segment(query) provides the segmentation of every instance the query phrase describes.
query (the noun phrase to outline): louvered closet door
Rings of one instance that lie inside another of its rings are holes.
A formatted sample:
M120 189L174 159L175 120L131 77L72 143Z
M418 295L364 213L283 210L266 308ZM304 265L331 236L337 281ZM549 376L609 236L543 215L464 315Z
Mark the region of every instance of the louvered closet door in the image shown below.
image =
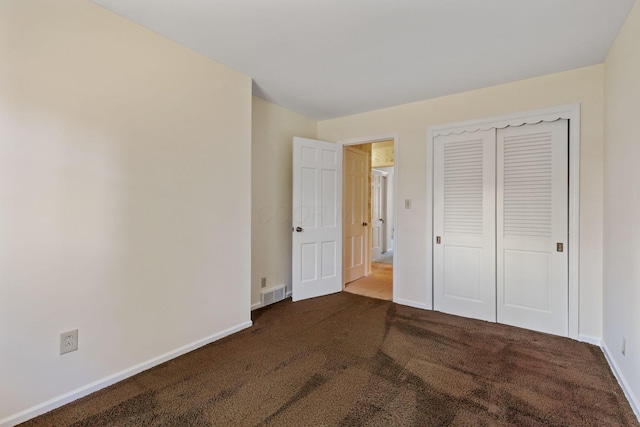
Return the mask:
M496 290L495 281L495 130L436 137L434 141L434 240L434 310L490 321L496 320L495 295Z
M565 119L554 122L499 129L497 133L497 322L564 336L568 334L568 124Z

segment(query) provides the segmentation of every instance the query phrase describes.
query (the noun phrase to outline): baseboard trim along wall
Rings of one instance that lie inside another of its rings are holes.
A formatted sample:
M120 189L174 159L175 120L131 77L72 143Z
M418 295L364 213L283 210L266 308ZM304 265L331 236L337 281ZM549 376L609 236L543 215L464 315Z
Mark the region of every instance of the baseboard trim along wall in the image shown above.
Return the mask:
M578 341L583 342L594 345L600 347L602 347L602 343L601 339L596 337L585 335L580 334L579 336L578 334Z
M189 344L114 374L91 383L12 415L0 420L0 427L11 427L45 413L118 382L170 360L247 328L252 326L252 321L248 321Z
M614 375L621 387L635 414L640 422L640 402L633 392L625 378L622 374L616 363L614 358L611 356L611 352L604 342L601 347Z
M411 307L416 308L427 310L432 310L432 308L423 303L410 300L408 300L397 298L394 302L398 304Z

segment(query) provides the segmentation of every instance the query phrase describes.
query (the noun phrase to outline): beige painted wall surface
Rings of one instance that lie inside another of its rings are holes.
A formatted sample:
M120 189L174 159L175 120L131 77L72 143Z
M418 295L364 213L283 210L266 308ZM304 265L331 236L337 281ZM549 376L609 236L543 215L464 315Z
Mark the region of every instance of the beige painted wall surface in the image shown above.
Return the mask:
M0 262L0 420L125 369L250 321L250 233L251 79L123 19L87 1L8 0L0 2ZM79 327L79 351L59 356L58 333Z
M260 281L261 277L267 277L267 288L284 284L289 292L291 288L291 261L292 169L292 140L294 136L317 139L317 123L312 120L257 97L253 97L252 120L252 243L251 251L252 259L251 275L252 291L251 300L253 305L259 303L261 290Z
M333 141L398 132L398 149L395 155L399 206L396 232L398 280L396 285L398 299L417 305L431 305L431 287L428 283L425 262L427 250L426 234L427 226L426 199L426 144L427 126L482 118L578 102L582 104L581 175L581 196L580 319L579 330L582 335L601 337L602 331L602 223L603 79L603 65L599 65L571 71L400 106L319 122L318 127L318 138ZM412 199L412 210L404 209L404 199Z
M605 120L606 140L604 152L604 189L605 193L604 228L604 343L631 389L637 414L640 414L640 209L640 129L639 125L640 87L640 3L636 3L605 61ZM626 356L621 355L622 338L626 337Z

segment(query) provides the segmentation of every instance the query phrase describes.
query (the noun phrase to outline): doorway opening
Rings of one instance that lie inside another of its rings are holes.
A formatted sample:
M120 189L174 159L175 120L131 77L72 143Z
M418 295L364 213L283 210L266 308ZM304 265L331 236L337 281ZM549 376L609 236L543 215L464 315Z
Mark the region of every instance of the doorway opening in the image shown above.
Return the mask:
M397 171L395 163L395 138L386 138L373 140L344 142L343 155L343 291L384 300L393 300L395 229L395 178Z

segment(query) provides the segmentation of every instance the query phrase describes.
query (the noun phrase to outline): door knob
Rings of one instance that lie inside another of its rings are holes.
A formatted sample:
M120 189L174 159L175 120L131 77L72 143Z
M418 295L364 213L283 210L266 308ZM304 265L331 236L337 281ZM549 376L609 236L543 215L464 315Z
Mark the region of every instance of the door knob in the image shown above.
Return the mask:
M367 226L368 224L365 222L362 223L363 226Z
M386 222L383 220L385 219L380 218L382 219L378 219L383 223Z
M303 230L302 228L298 226L298 227L295 228L295 231L298 232L302 232Z

